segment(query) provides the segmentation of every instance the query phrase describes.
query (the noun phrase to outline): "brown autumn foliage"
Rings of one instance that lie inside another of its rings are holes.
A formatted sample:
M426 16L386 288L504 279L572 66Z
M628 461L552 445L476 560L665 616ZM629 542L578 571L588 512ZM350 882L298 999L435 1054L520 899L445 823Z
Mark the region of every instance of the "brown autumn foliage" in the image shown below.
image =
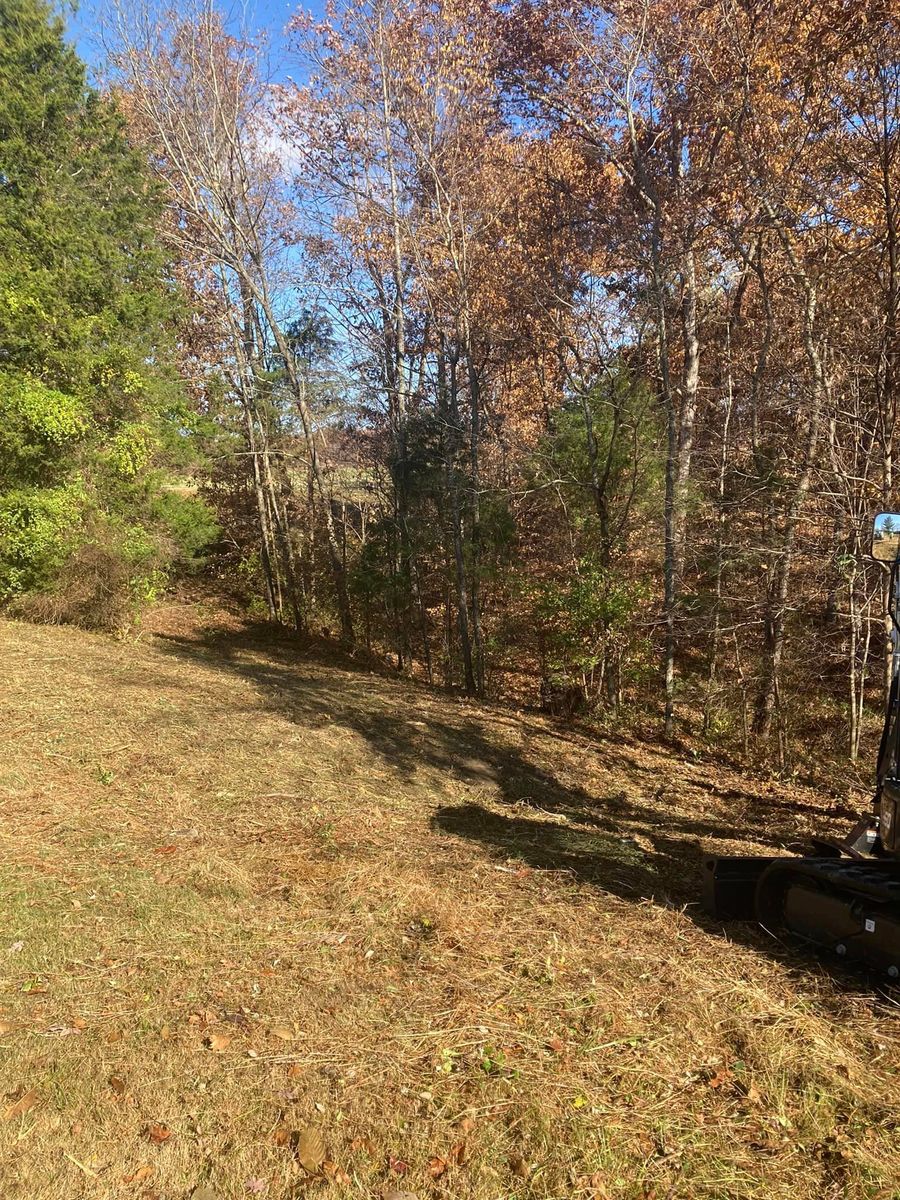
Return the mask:
M885 3L744 5L733 0L638 0L601 6L541 0L499 6L456 0L349 0L318 21L300 10L289 29L294 83L273 75L264 46L232 35L207 2L172 13L143 44L120 22L117 58L135 125L173 191L174 245L205 324L232 330L191 357L215 425L210 485L251 593L257 586L270 615L309 630L338 628L435 682L611 720L659 713L668 734L687 729L795 765L821 726L836 753L855 759L883 684L883 573L866 556L871 513L894 499L900 281L900 39L896 14Z

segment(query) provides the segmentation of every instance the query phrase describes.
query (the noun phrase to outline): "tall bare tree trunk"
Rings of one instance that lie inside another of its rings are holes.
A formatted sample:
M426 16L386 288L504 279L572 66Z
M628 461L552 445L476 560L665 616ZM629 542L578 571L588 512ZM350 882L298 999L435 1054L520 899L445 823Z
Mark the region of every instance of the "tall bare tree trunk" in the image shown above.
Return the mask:
M472 649L469 612L469 595L465 567L462 502L460 492L458 461L461 430L457 387L458 354L454 351L448 354L442 337L438 357L438 400L441 412L443 429L445 490L448 497L455 582L456 588L457 626L463 663L464 684L467 695L477 694L477 686Z
M245 399L242 403L246 435L246 442L250 458L254 492L260 536L260 559L262 567L265 587L267 609L272 622L279 620L279 607L277 599L272 560L272 541L268 509L260 466L260 453L257 448L252 415L249 403Z
M716 518L713 628L711 632L706 693L703 722L704 733L708 734L710 730L718 672L722 617L723 584L725 560L726 512L725 503L729 437L734 406L734 392L731 353L731 326L733 317L729 316L725 336L725 373L724 406L719 460L716 481Z
M483 695L485 684L484 653L481 614L480 583L481 550L480 495L480 449L481 389L480 378L472 360L471 346L467 344L466 353L469 385L470 413L470 473L472 525L471 536L471 596L475 683L477 695Z
M790 583L796 547L798 524L811 483L815 465L822 418L829 392L829 386L821 354L816 339L817 295L815 285L799 263L790 242L789 236L785 233L783 241L801 290L803 305L803 345L810 375L811 397L799 473L783 524L781 548L773 564L774 581L770 593L765 625L765 653L762 677L754 716L753 731L762 740L768 740L780 681L780 672L783 655Z
M700 365L700 346L698 334L698 310L695 254L690 247L684 254L682 272L682 285L683 293L681 309L683 348L683 362L674 501L675 545L674 551L677 583L680 588L685 567L687 532L687 506L697 409Z

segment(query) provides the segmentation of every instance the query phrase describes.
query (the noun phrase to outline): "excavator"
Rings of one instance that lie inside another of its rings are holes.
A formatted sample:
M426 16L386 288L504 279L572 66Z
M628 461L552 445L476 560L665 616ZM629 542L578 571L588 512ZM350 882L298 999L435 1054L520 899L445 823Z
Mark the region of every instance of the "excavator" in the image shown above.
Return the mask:
M705 857L702 864L704 909L722 922L741 920L755 921L777 936L787 935L894 980L900 978L900 513L880 512L874 517L871 556L890 569L891 680L877 761L875 788L871 813L863 816L842 841L816 837L805 853L779 857Z

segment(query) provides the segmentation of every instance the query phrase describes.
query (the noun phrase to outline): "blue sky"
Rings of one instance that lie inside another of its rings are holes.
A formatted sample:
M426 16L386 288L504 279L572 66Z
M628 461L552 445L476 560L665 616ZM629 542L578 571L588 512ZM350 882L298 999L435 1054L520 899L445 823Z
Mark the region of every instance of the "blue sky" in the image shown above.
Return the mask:
M243 16L252 31L267 31L273 46L279 45L284 27L291 16L301 7L320 16L324 9L324 0L305 0L302 4L295 0L247 0L244 5L223 0L223 9L234 12L238 23ZM81 0L77 10L70 8L64 9L69 35L84 60L93 68L99 67L103 57L97 36L98 15L104 6L105 0Z

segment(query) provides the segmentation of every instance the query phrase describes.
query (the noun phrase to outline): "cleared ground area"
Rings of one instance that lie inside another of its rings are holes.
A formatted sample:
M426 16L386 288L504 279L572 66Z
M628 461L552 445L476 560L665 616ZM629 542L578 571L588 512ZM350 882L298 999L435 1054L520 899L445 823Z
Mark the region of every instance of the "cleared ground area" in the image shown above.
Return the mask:
M700 851L778 846L803 832L848 822L846 804L621 738L594 741L539 717L470 705L249 628L173 609L158 634L122 642L69 630L0 623L0 1196L7 1198L181 1197L327 1196L676 1198L680 1197L897 1197L900 1160L900 1012L896 996L871 980L855 983L744 927L722 933L697 906Z

